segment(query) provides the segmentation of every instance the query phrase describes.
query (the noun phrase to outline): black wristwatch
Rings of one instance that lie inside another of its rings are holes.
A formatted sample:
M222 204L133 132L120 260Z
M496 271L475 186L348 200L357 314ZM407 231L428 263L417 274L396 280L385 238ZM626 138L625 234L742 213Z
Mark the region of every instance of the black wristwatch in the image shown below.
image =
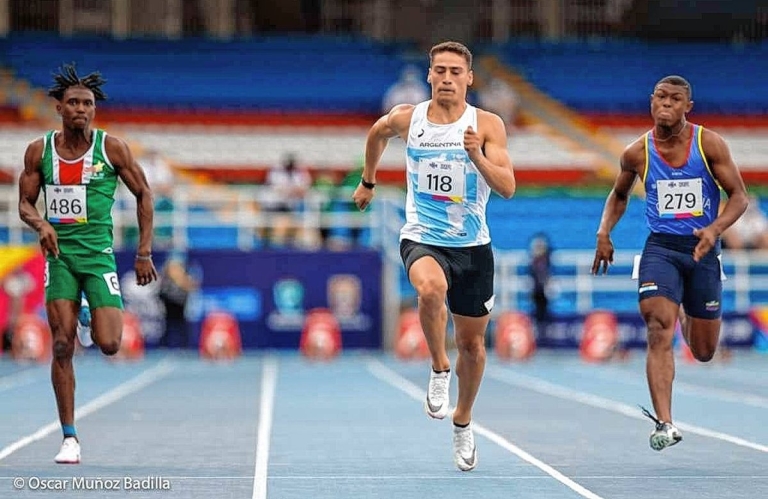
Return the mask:
M376 185L375 183L368 182L361 178L361 182L360 180L362 186L368 189L374 189Z

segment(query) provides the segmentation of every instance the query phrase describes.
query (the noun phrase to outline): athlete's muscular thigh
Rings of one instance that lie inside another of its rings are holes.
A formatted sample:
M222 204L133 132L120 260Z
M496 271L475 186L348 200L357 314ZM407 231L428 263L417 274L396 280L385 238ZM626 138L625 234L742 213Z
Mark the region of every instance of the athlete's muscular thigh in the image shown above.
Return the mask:
M456 314L452 314L454 325L454 334L457 347L462 350L470 350L484 347L485 342L485 336L490 319L490 314L477 317L470 317Z
M688 316L686 319L686 334L691 352L698 361L705 362L711 360L714 356L718 345L722 323L721 319L705 319Z
M92 310L104 307L111 307L122 309L123 305L121 290L114 255L95 255L81 258L76 265L76 269L81 279L83 288Z
M712 252L704 257L694 268L685 284L684 298L683 302L686 314L685 335L692 353L698 360L705 362L713 359L718 343L721 329L722 301L722 283L721 264L716 254Z
M72 266L74 261L72 257L60 254L58 258L48 258L45 263L44 282L46 301L62 300L80 303L80 285L75 271Z
M444 302L448 289L448 283L443 269L436 259L430 256L422 256L411 264L409 272L409 279L420 299L424 299L441 303Z
M655 296L641 300L639 308L644 321L647 327L648 341L648 345L651 349L659 347L671 346L674 334L674 328L678 317L679 305L665 296Z
M445 300L450 283L446 274L448 265L440 248L426 245L405 239L401 241L400 250L401 257L407 273L409 281L416 291L420 300L425 300L427 305L442 306Z
M683 303L686 314L691 317L703 319L720 319L722 312L722 278L720 261L713 252L704 257L701 261L694 265L685 282L684 289Z
M662 296L656 296L642 300L639 305L640 313L647 325L654 323L654 325L665 329L674 328L678 318L679 305L667 298Z
M683 258L678 252L651 244L647 244L642 254L638 272L638 298L641 304L648 299L659 297L664 297L679 305L682 301L684 284L683 273L685 269Z
M123 313L121 309L114 307L102 307L91 310L92 318L91 326L94 342L101 348L102 352L108 355L113 355L119 351L122 336L123 324Z
M453 275L451 288L448 293L449 306L453 314L477 318L490 314L494 301L494 257L490 244L457 251L452 263Z

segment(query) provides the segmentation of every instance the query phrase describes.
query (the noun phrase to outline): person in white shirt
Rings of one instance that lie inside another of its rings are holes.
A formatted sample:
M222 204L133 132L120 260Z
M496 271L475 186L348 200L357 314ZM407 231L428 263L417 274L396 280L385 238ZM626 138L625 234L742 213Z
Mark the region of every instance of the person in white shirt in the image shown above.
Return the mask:
M265 242L266 246L280 247L295 244L299 230L301 225L297 215L301 211L304 199L312 184L312 177L306 169L298 168L295 156L288 154L280 166L269 171L265 183L270 189L267 197L262 204L263 210L271 215L265 233Z
M408 66L404 68L398 81L393 84L387 91L384 96L382 104L382 112L387 113L395 106L401 104L412 104L414 105L429 99L430 95L429 88L422 82L422 75L415 66Z

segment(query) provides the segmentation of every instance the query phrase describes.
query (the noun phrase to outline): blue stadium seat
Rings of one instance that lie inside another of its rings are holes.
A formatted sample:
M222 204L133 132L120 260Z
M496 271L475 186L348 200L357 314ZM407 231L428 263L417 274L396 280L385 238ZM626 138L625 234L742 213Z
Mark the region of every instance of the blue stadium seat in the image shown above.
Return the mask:
M655 83L665 75L678 74L688 79L692 85L696 112L711 113L762 114L768 112L768 44L737 45L678 43L646 43L634 41L615 41L556 43L529 41L516 41L495 49L505 62L515 68L537 87L569 106L579 110L591 112L648 113L648 98Z
M546 233L554 249L590 249L594 247L596 232L605 201L605 197L565 197L517 196L510 200L493 197L488 204L488 222L495 247L506 250L527 249L530 239L539 232ZM639 200L630 201L626 213L613 232L612 237L617 249L634 249L642 247L647 231L645 227L643 205Z
M233 249L237 248L237 240L238 229L235 227L229 227L214 226L210 227L193 227L189 228L187 234L189 246L196 249Z
M75 61L82 72L100 70L108 81L104 88L110 99L105 105L127 105L164 108L229 109L303 111L378 112L382 96L408 62L399 55L406 47L398 44L384 44L361 38L293 36L259 38L225 42L201 39L187 39L176 41L141 39L120 41L92 36L61 38L47 34L13 34L0 42L1 63L14 69L17 75L40 87L50 87L52 72L63 63Z
M83 71L100 70L109 81L105 89L112 104L174 108L378 112L382 95L409 61L405 56L411 45L382 43L358 37L308 36L267 36L227 42L193 38L174 41L147 39L118 40L93 36L63 38L47 33L14 33L0 41L1 62L36 86L49 87L53 70L64 62L76 61ZM692 81L696 112L749 114L768 113L768 43L739 46L720 44L662 44L633 41L557 42L519 40L498 46L476 47L476 55L494 52L543 91L575 109L594 112L646 113L653 84L667 74L679 74Z

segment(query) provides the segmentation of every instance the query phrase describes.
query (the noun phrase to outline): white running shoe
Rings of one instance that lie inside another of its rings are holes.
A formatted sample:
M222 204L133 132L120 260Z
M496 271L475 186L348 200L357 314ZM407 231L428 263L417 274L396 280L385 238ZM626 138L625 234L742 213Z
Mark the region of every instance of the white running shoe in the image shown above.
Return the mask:
M448 415L450 407L449 404L449 397L450 371L437 373L432 369L430 369L430 376L425 405L425 410L428 416L435 419L442 419Z
M91 328L82 324L78 322L77 329L77 336L80 343L84 348L88 348L94 344L91 334Z
M73 437L66 437L63 441L59 452L54 459L57 464L80 464L80 445L77 439Z
M653 450L660 451L666 448L674 445L678 443L682 440L682 433L671 423L661 421L657 418L645 408L640 406L645 416L655 422L655 429L650 435L649 441L650 446Z
M87 301L83 296L81 303L81 308L78 316L77 331L77 336L81 345L85 348L92 346L94 342L91 335L91 312Z
M664 422L657 424L655 430L651 433L649 441L650 441L650 446L653 450L660 451L666 448L674 445L678 443L682 440L682 433L671 423L667 423Z
M472 423L466 427L462 428L454 425L453 432L453 449L455 465L462 471L471 471L477 466L477 452L472 429Z

